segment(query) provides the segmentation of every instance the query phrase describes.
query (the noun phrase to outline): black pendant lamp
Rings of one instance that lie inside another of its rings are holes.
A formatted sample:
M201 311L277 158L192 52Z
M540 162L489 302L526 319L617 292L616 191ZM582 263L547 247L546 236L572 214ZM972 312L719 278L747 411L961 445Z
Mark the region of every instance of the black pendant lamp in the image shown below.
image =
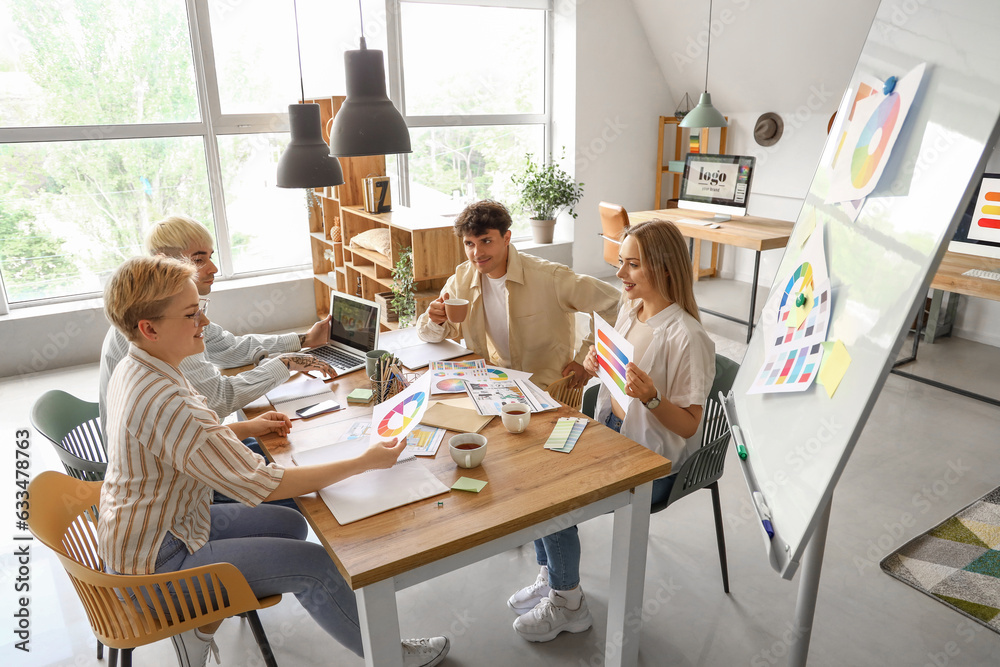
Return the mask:
M409 133L404 120L387 95L382 50L368 50L364 36L362 13L360 50L347 50L344 55L346 76L347 97L335 117L330 134L330 148L333 155L344 157L407 153L412 152Z
M339 160L331 154L330 148L323 139L320 111L320 106L313 102L288 105L288 112L291 140L278 161L276 185L282 188L314 188L340 185L345 183ZM299 61L301 100L304 100L304 88L297 16L297 4L293 2L295 13L296 32Z

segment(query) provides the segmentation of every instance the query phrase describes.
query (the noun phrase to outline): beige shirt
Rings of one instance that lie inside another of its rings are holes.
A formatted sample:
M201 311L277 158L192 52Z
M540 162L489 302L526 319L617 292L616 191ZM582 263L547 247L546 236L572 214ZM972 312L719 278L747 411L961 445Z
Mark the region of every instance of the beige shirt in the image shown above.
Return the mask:
M260 503L277 487L285 471L250 451L218 418L176 369L132 345L127 356L119 363L109 382L107 443L108 466L101 494L97 532L99 553L111 569L122 574L153 574L156 557L167 530L174 534L193 553L206 544L210 530L210 504L213 488L251 507Z
M533 373L532 381L544 388L561 377L563 368L572 360L582 364L593 341L593 331L588 332L579 350L574 349L575 312L591 313L596 310L607 322L615 321L620 293L613 287L593 277L576 274L566 266L529 255L522 255L513 246L509 246L506 278L510 365L514 369ZM447 338L464 338L466 346L493 363L500 363L492 355L487 336L482 277L470 261L460 264L441 292L470 301L469 315L464 323L435 325L425 311L416 323L421 340L438 342Z

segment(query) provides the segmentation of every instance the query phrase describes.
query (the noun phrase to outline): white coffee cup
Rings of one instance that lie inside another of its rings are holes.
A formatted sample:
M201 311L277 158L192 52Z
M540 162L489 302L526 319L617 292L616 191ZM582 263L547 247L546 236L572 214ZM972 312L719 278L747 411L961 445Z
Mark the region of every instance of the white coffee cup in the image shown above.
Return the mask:
M462 468L473 468L479 466L485 457L487 440L484 436L474 433L463 433L450 437L449 442L449 450L454 461Z
M523 403L516 402L503 405L501 417L503 425L512 433L522 433L527 427L529 423L531 414L529 406Z

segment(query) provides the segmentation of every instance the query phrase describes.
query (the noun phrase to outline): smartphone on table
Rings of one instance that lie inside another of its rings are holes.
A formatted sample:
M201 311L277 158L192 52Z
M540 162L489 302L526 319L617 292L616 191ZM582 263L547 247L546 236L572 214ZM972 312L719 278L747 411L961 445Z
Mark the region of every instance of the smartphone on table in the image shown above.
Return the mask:
M316 404L295 410L297 416L303 419L307 419L313 417L338 410L342 407L336 400L327 400Z

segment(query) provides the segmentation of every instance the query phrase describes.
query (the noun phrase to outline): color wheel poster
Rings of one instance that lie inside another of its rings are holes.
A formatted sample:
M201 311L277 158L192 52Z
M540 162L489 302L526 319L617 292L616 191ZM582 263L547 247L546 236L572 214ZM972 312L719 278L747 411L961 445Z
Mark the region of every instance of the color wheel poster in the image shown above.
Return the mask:
M374 431L373 436L381 439L404 438L416 427L428 407L430 388L430 374L426 373L422 377L398 394L375 406L373 410L372 425Z
M926 66L922 63L901 78L889 95L876 94L858 101L854 108L854 114L849 126L843 148L837 158L831 174L831 185L825 203L834 203L864 198L875 189L888 161L897 138L919 88Z
M992 178L983 178L980 187L967 237L971 239L996 243L1000 243L1000 179Z
M830 282L825 257L822 227L812 233L804 246L797 265L791 272L779 297L776 320L765 329L764 342L766 347L764 362L748 392L750 394L799 392L811 386L819 371L823 355L822 343L826 338L832 308Z
M625 387L626 365L631 361L634 354L634 347L596 312L593 313L596 332L595 346L597 350L598 372L598 377L609 390L612 396L619 405L627 410L633 399L625 393Z

